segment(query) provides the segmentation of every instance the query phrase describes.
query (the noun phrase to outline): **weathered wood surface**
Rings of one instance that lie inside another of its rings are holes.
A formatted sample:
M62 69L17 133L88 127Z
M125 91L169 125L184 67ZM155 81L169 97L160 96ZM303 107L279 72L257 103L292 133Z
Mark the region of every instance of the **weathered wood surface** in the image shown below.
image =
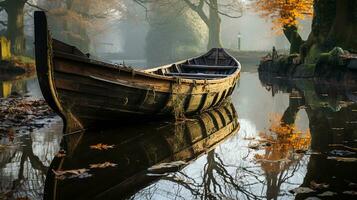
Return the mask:
M126 120L139 117L146 118L159 117L167 115L179 116L203 111L220 105L232 92L239 78L241 64L223 49L213 49L202 56L147 70L136 70L129 67L110 64L90 59L76 48L53 39L48 34L46 17L43 12L35 12L35 39L37 70L42 92L47 102L65 121L68 132L80 130L104 122ZM218 67L222 65L222 69L214 71L208 68L194 69L185 66L192 64ZM206 74L200 78L196 73Z
M45 188L45 199L86 199L95 197L101 199L114 199L123 198L158 180L160 176L149 176L148 173L154 173L147 170L149 167L162 163L169 163L177 161L188 163L193 160L208 152L230 136L238 131L239 125L236 112L232 104L210 111L206 112L182 123L172 123L160 122L152 124L132 126L100 131L103 134L99 134L82 133L81 136L75 135L64 136L64 140L62 143L66 148L67 156L60 158L54 158L47 176ZM109 161L118 165L116 167L98 170L94 169L88 172L94 176L77 181L73 179L67 180L62 180L56 179L52 171L76 169L85 167L95 163L103 163ZM94 145L99 143L113 145L113 149L106 151L91 150L89 146ZM160 173L176 171L184 167L184 164L173 169L161 169ZM87 193L78 193L85 190ZM119 132L123 134L116 134Z

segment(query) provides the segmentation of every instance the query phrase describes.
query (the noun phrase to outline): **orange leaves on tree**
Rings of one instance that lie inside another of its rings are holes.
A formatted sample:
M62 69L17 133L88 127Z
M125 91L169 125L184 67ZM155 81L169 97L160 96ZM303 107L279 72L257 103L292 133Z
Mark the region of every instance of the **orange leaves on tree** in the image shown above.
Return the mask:
M313 0L255 0L252 6L255 11L259 13L264 18L271 19L273 23L273 29L277 30L284 26L294 26L298 25L299 20L303 20L307 17L311 17L313 13Z

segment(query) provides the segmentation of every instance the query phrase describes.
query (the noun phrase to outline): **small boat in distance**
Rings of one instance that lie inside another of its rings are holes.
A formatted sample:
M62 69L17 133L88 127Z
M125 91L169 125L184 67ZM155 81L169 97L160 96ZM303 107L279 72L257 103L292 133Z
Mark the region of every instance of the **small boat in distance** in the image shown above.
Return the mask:
M211 50L202 56L147 70L138 70L121 65L115 65L91 59L75 47L51 38L45 13L41 11L35 11L35 50L37 74L42 93L49 106L63 118L68 133L105 123L132 119L136 120L171 115L179 118L185 114L191 114L204 111L221 105L233 92L240 75L241 64L223 49L217 48Z

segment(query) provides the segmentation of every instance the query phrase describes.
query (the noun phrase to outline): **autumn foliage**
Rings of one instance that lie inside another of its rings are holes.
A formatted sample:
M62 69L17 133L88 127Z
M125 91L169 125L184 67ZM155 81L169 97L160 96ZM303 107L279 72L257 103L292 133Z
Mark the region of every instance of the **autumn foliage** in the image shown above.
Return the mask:
M313 0L255 0L252 6L253 6L254 10L258 12L263 17L272 20L273 24L273 29L280 29L285 26L294 26L298 25L299 21L304 19L307 17L311 17L313 12Z
M305 151L309 148L311 139L310 133L309 129L305 130L301 130L294 124L285 124L281 122L282 116L278 114L271 114L270 121L271 125L268 132L259 134L263 141L268 141L270 145L266 147L266 151L264 155L259 154L255 155L256 159L261 160L261 159L266 160L275 161L289 159L292 157L294 152L299 151Z

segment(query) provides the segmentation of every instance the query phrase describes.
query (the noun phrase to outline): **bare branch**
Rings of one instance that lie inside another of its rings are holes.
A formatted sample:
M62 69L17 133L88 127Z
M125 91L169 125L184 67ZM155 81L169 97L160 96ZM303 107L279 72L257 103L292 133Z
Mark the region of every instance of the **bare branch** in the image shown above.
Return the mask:
M204 23L208 25L209 23L209 19L207 15L205 13L203 9L204 4L205 0L200 0L199 4L197 5L193 4L190 0L184 0L187 5L194 11L199 15L204 22Z
M38 9L42 11L48 12L49 11L45 9L31 3L27 1L26 0L26 4L31 7Z

